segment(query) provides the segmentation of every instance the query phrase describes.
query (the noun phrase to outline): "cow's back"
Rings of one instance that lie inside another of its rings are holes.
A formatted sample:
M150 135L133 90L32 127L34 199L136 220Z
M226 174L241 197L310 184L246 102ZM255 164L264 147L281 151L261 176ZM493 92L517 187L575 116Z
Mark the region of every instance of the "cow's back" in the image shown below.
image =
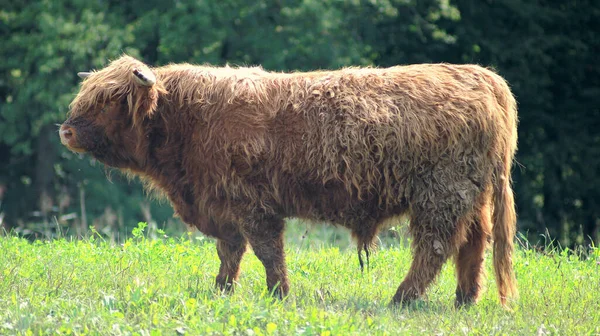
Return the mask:
M322 205L324 213L333 211L331 207L344 208L343 204L352 204L351 209L362 206L369 208L376 204L385 212L404 207L414 185L413 180L440 161L459 161L476 157L475 165L486 165L485 153L493 144L499 123L498 106L488 79L489 71L478 66L458 66L441 64L408 66L385 69L349 69L321 74L307 79L298 74L292 77L287 77L278 84L290 89L281 93L290 95L272 123L273 127L269 136L273 138L272 155L288 179L295 180L290 186L297 199L308 198L315 204L314 212ZM305 213L304 207L299 207L298 212ZM322 215L336 220L333 215Z

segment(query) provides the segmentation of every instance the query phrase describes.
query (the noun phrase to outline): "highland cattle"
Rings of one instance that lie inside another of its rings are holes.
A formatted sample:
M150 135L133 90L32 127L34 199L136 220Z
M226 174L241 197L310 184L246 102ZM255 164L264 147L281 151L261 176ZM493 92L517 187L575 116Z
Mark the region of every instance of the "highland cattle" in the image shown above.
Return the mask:
M456 306L477 301L481 291L484 255L489 236L493 241L493 261L501 304L517 292L512 266L513 242L516 218L510 174L517 143L517 105L505 80L491 70L475 65L425 64L378 68L346 68L342 70L286 73L269 72L257 67L220 67L174 64L153 68L125 54L100 70L79 75L85 78L60 131L61 142L72 151L89 153L101 162L141 178L147 188L164 194L183 221L215 239L221 265L215 284L230 291L239 274L241 260L249 244L265 268L267 288L279 296L288 295L289 287L283 242L284 219L294 217L348 227L356 241L359 255L368 251L384 223L404 214L410 219L409 230L412 237L413 262L391 301L404 304L422 296L450 257L455 258L457 275Z

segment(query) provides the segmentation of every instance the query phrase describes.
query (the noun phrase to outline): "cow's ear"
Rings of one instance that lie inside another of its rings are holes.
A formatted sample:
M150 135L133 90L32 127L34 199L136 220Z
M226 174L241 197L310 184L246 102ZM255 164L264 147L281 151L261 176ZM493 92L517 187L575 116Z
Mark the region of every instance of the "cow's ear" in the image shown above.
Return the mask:
M157 83L157 79L153 72L148 67L140 67L132 70L132 75L135 85L130 102L130 108L133 114L133 123L137 124L146 118L151 118L157 107L160 94L166 92L160 83Z
M143 86L151 87L155 85L156 83L156 78L153 72L149 69L145 67L143 68L133 68L132 72L134 79L138 85Z

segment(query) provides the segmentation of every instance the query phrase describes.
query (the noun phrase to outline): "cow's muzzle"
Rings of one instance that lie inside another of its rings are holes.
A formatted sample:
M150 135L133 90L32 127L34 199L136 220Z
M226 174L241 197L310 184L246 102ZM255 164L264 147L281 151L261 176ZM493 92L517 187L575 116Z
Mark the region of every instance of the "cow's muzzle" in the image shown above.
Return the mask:
M78 143L75 129L69 126L62 124L59 131L60 138L62 144L72 151L81 153L85 151Z

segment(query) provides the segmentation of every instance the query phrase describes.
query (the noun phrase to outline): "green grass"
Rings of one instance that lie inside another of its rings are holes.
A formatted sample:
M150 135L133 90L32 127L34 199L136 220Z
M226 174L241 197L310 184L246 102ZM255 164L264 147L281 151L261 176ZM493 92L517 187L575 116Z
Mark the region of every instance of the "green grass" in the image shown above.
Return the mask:
M266 292L264 270L251 251L245 256L239 285L233 295L223 295L213 289L213 280L219 266L213 240L183 239L147 240L138 233L122 245L112 246L98 238L81 241L58 240L32 243L15 237L0 237L0 334L129 334L150 335L203 334L280 335L401 334L600 334L600 250L596 249L584 262L566 251L547 255L523 249L517 250L515 264L521 298L512 304L513 312L502 309L499 304L488 256L487 290L478 304L467 309L453 310L455 280L452 262L447 264L436 284L430 288L426 299L404 309L391 309L386 306L410 265L410 250L400 246L382 248L371 257L371 269L361 274L354 248L316 247L293 242L288 245L287 258L292 289L291 294L285 301L272 300Z

